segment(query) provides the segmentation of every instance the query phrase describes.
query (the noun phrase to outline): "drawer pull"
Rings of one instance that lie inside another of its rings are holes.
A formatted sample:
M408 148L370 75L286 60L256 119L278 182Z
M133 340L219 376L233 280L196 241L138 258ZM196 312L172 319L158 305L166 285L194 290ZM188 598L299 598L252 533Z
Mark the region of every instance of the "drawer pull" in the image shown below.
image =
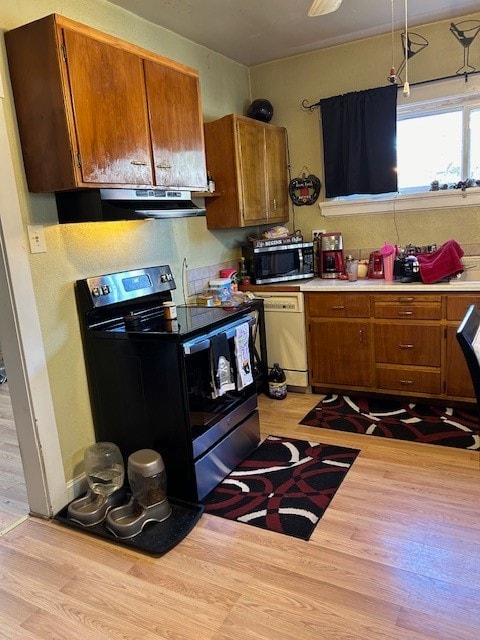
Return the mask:
M333 310L343 310L345 309L345 305L334 305L330 308Z
M398 300L398 302L403 303L411 303L415 300L414 299L413 297L399 297Z
M411 310L407 311L403 311L399 310L398 312L398 316L411 316L413 315L413 311Z
M400 344L397 346L401 349L413 349L414 347L414 345L412 344Z
M161 163L156 165L156 168L161 169L171 169L171 165L170 165L166 163Z
M406 380L400 379L399 382L399 384L404 385L413 385L414 383L414 381L412 380Z
M132 165L139 166L147 166L147 162L143 161L133 160L131 162Z

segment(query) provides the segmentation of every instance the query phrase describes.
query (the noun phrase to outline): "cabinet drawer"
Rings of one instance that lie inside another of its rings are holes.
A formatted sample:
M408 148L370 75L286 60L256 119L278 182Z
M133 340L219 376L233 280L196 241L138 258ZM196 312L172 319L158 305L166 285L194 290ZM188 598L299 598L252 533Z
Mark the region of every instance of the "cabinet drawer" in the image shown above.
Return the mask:
M441 296L437 295L416 295L401 294L397 295L387 295L375 296L374 301L374 314L376 318L383 319L400 319L407 320L412 319L439 320L442 316L442 303Z
M374 327L375 359L377 363L385 363L439 367L441 362L441 352L442 330L441 326L423 325L378 324Z
M450 295L447 297L446 312L446 316L447 320L462 321L468 308L472 304L480 305L480 295Z
M306 294L306 305L308 316L348 318L365 318L370 316L370 297L365 294Z
M408 369L399 367L376 367L377 384L377 388L382 389L396 390L406 392L426 393L433 394L441 394L441 376L439 370L427 371L417 368Z

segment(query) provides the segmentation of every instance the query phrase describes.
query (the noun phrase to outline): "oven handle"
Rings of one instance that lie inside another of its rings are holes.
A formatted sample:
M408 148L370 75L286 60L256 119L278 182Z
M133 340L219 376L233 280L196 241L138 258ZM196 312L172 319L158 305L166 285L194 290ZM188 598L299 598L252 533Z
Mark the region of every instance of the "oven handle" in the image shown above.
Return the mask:
M224 326L220 326L216 330L197 337L189 341L187 341L182 344L183 350L185 355L190 355L210 348L212 337L221 333L225 333L227 338L230 339L235 335L236 328L246 322L251 326L255 325L255 320L252 316L248 315L237 321Z

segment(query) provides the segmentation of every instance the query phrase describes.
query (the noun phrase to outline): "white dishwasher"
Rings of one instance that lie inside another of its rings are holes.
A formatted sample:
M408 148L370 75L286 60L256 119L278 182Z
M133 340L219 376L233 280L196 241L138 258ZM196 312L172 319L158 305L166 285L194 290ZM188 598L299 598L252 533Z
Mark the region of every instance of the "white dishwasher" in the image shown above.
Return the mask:
M265 326L268 366L269 370L277 361L285 372L288 387L301 391L307 391L308 387L307 353L306 348L306 336L303 292L263 292L255 291L255 296L264 300Z

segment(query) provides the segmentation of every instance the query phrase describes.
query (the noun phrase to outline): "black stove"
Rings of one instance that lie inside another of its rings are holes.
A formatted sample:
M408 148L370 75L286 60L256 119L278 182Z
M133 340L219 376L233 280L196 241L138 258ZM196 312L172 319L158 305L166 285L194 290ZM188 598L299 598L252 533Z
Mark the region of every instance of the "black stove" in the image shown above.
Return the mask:
M150 448L159 452L165 461L170 496L187 500L199 501L222 480L259 442L256 375L259 370L255 338L260 316L263 325L262 300L232 308L177 306L177 319L169 320L164 316L163 303L172 301L171 293L176 287L170 266L163 265L87 278L76 282L76 294L87 372L96 440L116 442L126 459L137 449ZM230 365L231 386L219 395L214 383L213 355L218 356L219 343ZM249 366L255 374L246 383L241 374L238 356L239 332L249 341Z

